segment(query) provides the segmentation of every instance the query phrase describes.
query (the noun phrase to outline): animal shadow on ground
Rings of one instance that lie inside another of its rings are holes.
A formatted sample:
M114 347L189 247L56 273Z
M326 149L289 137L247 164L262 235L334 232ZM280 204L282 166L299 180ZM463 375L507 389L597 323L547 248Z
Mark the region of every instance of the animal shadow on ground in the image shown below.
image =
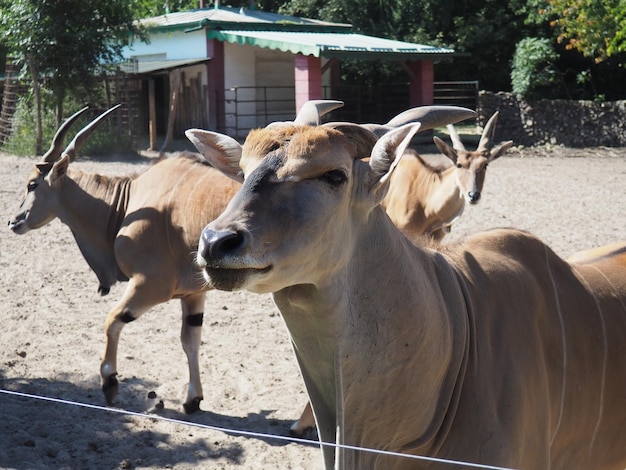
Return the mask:
M68 378L52 380L46 378L30 379L6 378L4 371L0 368L0 389L22 394L17 395L0 392L0 468L87 468L97 461L100 468L131 468L135 466L174 466L216 460L239 466L244 452L242 445L233 439L225 438L226 434L241 438L238 432L217 432L206 427L240 430L246 433L243 437L262 440L272 446L283 446L289 441L264 436L270 434L284 437L291 423L285 420L267 419L272 410L250 413L245 417L236 417L201 411L191 416L169 408L160 409L158 397L152 401L157 405L148 412L136 411L126 415L121 408L105 408L101 396L91 383L74 383ZM130 396L126 403L136 409L147 403L144 397L135 397L134 389L147 390L151 385L134 378L124 381ZM177 433L168 432L172 421L176 421ZM168 420L166 429L159 416Z

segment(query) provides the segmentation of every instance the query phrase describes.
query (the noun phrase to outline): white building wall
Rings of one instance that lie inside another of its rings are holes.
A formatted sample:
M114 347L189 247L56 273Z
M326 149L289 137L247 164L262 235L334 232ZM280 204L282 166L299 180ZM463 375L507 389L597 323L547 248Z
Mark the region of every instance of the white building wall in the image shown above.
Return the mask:
M255 95L256 77L254 65L255 61L254 48L250 46L243 46L224 42L224 74L226 93L225 113L226 133L238 134L238 129L257 127Z
M278 50L255 48L255 68L257 80L257 98L260 102L256 109L260 120L258 125L262 125L272 121L278 121L293 120L295 116L295 86L294 57L292 53L288 53Z

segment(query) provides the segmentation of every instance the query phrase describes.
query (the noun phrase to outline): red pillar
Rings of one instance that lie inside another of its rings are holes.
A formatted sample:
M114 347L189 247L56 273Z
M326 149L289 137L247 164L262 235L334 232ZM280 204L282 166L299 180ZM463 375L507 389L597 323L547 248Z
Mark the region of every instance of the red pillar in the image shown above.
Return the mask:
M295 64L295 86L296 112L298 112L306 101L322 99L321 59L313 56L305 56L297 53L294 60Z
M412 74L410 82L410 107L432 105L434 97L434 68L432 60L423 60L421 61L411 61L407 64Z
M209 128L218 131L225 131L225 98L224 91L225 87L224 58L224 43L215 39L207 39L207 57L212 58L207 63L207 73L208 115L208 122Z

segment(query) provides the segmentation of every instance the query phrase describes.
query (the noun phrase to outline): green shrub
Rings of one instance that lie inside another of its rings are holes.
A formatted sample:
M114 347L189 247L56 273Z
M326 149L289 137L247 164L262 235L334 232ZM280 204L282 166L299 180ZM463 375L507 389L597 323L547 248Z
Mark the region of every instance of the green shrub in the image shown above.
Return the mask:
M512 91L523 98L533 98L548 97L551 91L558 87L559 81L559 73L555 65L558 55L554 49L550 40L546 38L525 38L517 44L513 59L511 75Z
M2 150L16 155L25 156L34 156L36 147L36 116L33 96L21 97L12 120L12 131L11 136L4 146ZM131 153L133 152L131 139L127 133L121 132L112 124L113 120L109 117L107 121L103 122L80 150L81 155L95 156ZM42 96L42 153L47 150L57 130L55 102L50 92L45 91ZM64 143L67 145L78 131L96 116L95 112L87 111L72 127L68 133ZM66 111L65 118L85 106L69 99L64 105Z

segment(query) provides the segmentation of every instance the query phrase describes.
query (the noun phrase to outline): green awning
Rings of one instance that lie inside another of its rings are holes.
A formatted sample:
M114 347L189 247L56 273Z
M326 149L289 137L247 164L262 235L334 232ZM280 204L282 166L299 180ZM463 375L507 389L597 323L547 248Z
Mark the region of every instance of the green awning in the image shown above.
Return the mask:
M209 39L215 39L241 45L247 45L273 49L296 54L311 55L316 57L390 60L395 59L415 60L432 59L454 56L454 50L450 49L404 42L352 33L330 33L308 32L230 30L215 30L207 29L207 35Z

